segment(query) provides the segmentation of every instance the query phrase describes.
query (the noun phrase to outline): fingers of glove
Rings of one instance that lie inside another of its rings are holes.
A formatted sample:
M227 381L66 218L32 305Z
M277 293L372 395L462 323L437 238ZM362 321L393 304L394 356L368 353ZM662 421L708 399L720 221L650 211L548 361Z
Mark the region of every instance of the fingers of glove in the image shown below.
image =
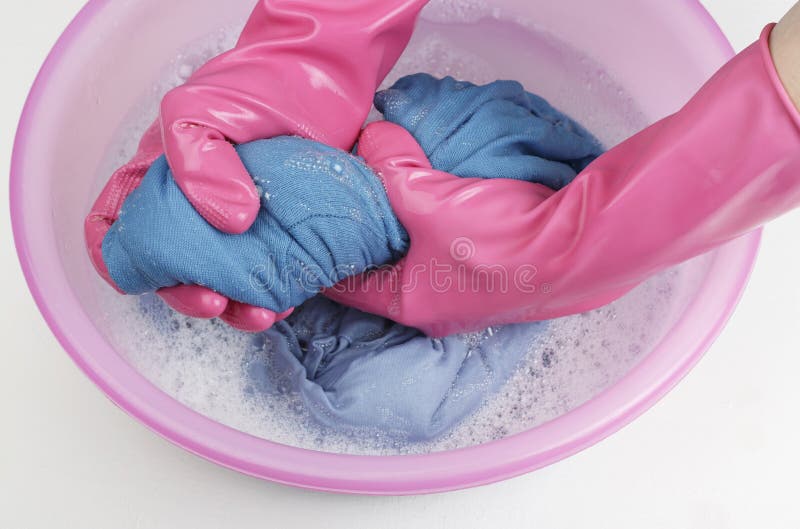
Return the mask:
M213 129L189 123L178 122L168 126L164 139L166 154L176 182L196 210L213 226L224 233L239 234L248 230L256 219L260 206L259 196L252 179L233 146L221 133Z
M293 308L278 314L261 308L230 301L224 296L204 287L193 285L181 285L158 290L158 295L173 309L187 316L202 319L209 319L219 317L235 328L251 332L261 332L271 327L273 323L282 321L293 312Z
M359 153L370 167L381 177L393 210L402 224L411 234L413 247L415 234L425 232L427 240L459 231L462 238L473 231L471 227L487 222L489 226L494 225L492 218L503 218L512 213L524 214L553 195L553 191L545 186L517 180L498 179L462 178L444 172L433 170L416 140L403 128L387 122L377 122L368 126L364 131L359 142ZM437 244L451 244L450 240L437 240ZM447 223L438 222L437 216L449 219ZM432 226L436 226L435 232L430 230Z
M271 328L279 319L279 315L272 311L231 300L227 308L220 317L225 322L232 327L238 330L255 333L259 332L263 332Z
M284 320L287 318L294 312L295 308L291 308L287 310L276 315L276 323Z
M224 296L204 287L196 285L180 285L173 287L160 289L157 293L171 308L187 316L204 319L220 317L229 305L228 299Z
M363 131L359 139L358 155L364 158L367 164L375 170L380 171L397 167L410 168L419 168L430 169L431 165L421 147L411 134L401 126L385 121L379 121L370 124Z
M422 149L410 133L400 126L384 121L371 124L364 129L358 143L358 153L382 181L393 210L400 222L410 231L415 228L415 215L410 210L412 205L409 201L412 187L417 187L432 179L440 177L432 169Z
M362 311L383 316L398 321L400 314L400 298L402 282L402 271L404 267L404 261L400 261L395 267L382 267L357 276L349 277L322 292L327 298Z

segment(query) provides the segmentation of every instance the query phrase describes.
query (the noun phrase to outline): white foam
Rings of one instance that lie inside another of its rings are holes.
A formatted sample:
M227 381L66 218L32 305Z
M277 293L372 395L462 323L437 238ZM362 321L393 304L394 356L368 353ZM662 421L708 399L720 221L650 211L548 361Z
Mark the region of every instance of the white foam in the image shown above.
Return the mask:
M422 11L421 18L429 21L443 23L451 23L455 22L464 23L468 23L477 22L493 12L485 0L431 0Z
M428 452L475 445L525 430L568 412L618 381L664 336L692 296L706 269L703 257L651 279L624 298L597 311L553 321L546 339L533 341L522 366L500 393L488 400L484 407L444 437L428 444L400 445L375 430L341 435L309 426L307 413L299 396L268 396L255 392L246 373L255 354L266 354L270 351L256 350L251 336L232 330L220 322L192 320L166 310L154 300L119 296L98 280L97 297L105 315L101 326L132 365L165 392L192 408L224 424L273 441L331 452L380 454ZM552 38L502 22L500 14L488 11L484 2L458 2L459 11L452 11L454 3L442 0L431 3L408 50L385 84L390 84L400 76L421 71L482 83L501 78L516 78L583 122L609 146L644 126L643 117L623 90L597 64ZM221 31L193 44L166 66L161 81L150 88L120 130L97 178L99 187L116 167L133 155L139 136L155 117L159 98L170 88L182 82L204 61L234 44L237 28ZM467 29L450 21L473 23L488 16L494 17L482 33L496 36L501 43L504 34L513 32L528 39L524 70L512 62L499 61L496 49L484 42L476 43L474 24ZM480 341L480 333L463 339ZM155 321L150 311L159 311ZM550 62L560 63L555 70Z

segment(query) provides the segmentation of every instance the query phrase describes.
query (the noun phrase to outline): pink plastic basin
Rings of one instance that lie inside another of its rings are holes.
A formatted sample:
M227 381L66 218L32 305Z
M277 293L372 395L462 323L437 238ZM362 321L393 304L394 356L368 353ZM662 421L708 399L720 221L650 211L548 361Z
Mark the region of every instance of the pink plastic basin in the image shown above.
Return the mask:
M322 490L376 494L407 494L449 490L488 483L535 470L584 449L627 424L667 392L694 365L721 330L740 297L757 253L759 234L754 232L715 251L705 278L692 301L668 333L626 376L585 404L545 424L498 441L459 450L412 456L355 456L317 452L274 443L228 428L185 407L149 383L122 358L101 332L102 321L90 287L96 279L83 249L82 221L97 185L92 181L110 145L110 138L135 103L158 77L159 69L189 42L245 18L254 0L151 0L127 1L91 0L63 34L39 74L25 107L14 149L10 193L14 235L22 267L36 302L57 338L83 371L119 406L169 440L205 458L244 473L292 485ZM582 1L578 0L497 0L489 3L507 13L517 13L595 59L633 98L651 121L677 109L732 53L732 49L706 11L694 0L653 1L627 0Z

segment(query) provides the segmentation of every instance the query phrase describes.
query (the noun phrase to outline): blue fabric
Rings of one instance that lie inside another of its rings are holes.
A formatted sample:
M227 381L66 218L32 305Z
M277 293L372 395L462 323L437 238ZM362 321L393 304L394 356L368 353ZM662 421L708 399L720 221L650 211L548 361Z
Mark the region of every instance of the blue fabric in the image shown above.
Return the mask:
M182 283L204 284L236 300L280 311L298 305L294 314L269 331L254 337L252 347L244 353L252 393L299 396L312 420L322 428L343 431L376 429L401 442L430 440L446 432L470 414L503 385L532 346L548 330L547 322L504 326L483 334L432 339L416 330L342 306L314 294L323 287L373 266L395 261L408 250L408 236L392 212L378 178L357 157L310 141L285 137L238 146L238 152L262 194L262 209L253 228L237 237L220 233L199 217L175 183L164 158L158 159L129 199L103 243L104 259L115 282L127 293L142 293ZM376 105L388 120L406 127L422 146L435 168L465 177L506 177L542 183L559 189L602 152L599 143L579 125L515 83L502 81L481 87L447 78L440 81L423 74L402 79L394 87L376 95ZM142 303L163 305L153 296L145 296ZM169 319L166 312L150 311L154 318Z
M376 429L395 439L413 442L431 440L445 433L474 411L509 378L522 359L547 327L547 323L510 325L466 339L459 335L433 340L419 331L335 303L319 295L308 302L287 320L257 338L253 356L248 363L248 375L256 392L263 394L299 394L314 421L326 428L337 431Z
M504 326L482 333L438 339L428 338L419 331L339 305L320 295L307 302L286 320L265 333L255 335L241 353L244 388L245 407L264 405L263 396L288 399L292 411L322 435L330 432L360 437L381 435L381 442L395 446L432 440L445 434L476 410L509 379L529 352L545 337L549 324L545 322ZM156 296L149 294L140 297L140 306L156 333L171 335L180 323L177 315ZM220 328L218 336L235 331Z
M520 83L513 81L496 81L483 87L449 78L440 79L421 73L402 78L389 89L378 93L374 104L386 119L407 129L421 145L434 168L459 176L486 178L500 177L540 183L558 190L570 182L604 150L601 144L579 124L553 107L543 98L527 92Z
M205 285L232 299L278 311L299 305L321 289L369 268L398 260L407 250L409 237L393 213L379 180L359 158L306 139L283 137L237 146L238 153L262 193L262 209L253 227L243 235L226 235L214 229L197 214L175 183L164 157L157 160L136 190L126 199L119 217L103 241L103 257L113 281L126 293L139 294L179 284ZM401 79L394 87L376 95L376 105L390 121L408 128L429 156L434 167L460 176L517 178L559 188L576 176L576 172L600 153L599 143L583 128L538 97L525 92L519 82L501 81L482 86L419 74Z
M237 151L262 194L262 208L253 227L241 236L220 233L197 213L176 184L164 157L159 158L124 204L118 220L104 238L103 256L113 280L125 293L140 294L179 284L197 284L207 286L233 299L279 312L298 305L339 280L362 272L372 265L393 262L407 251L408 236L392 212L380 180L357 158L337 149L295 137L282 137L238 146Z

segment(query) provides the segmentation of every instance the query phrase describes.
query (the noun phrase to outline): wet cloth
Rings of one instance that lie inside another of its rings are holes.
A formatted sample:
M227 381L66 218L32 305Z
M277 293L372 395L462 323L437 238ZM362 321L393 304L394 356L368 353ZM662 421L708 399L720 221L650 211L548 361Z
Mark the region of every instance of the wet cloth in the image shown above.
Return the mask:
M103 251L112 277L125 292L140 293L175 284L190 283L206 285L233 299L279 311L298 305L294 314L253 339L253 346L246 354L246 375L251 389L258 394L298 396L313 422L332 430L375 429L401 441L426 441L442 435L469 415L506 382L527 352L548 329L547 322L510 325L474 334L431 339L419 331L314 295L320 289L363 270L399 259L408 250L408 235L392 212L378 176L358 158L346 152L296 137L283 137L236 146L262 197L262 209L254 226L243 235L225 235L205 222L175 185L165 159L157 160L138 189L126 200L119 219L106 236ZM447 78L438 80L424 74L407 77L376 97L376 105L388 120L409 129L436 167L462 177L511 178L562 187L602 151L598 142L578 124L514 82L502 81L481 87Z
M408 235L393 214L379 179L359 158L338 149L296 137L281 137L237 146L237 151L261 194L262 207L254 226L242 235L225 234L212 227L192 207L175 182L165 158L159 158L126 202L103 242L103 258L116 285L127 294L139 294L181 284L203 285L237 301L280 312L298 305L342 279L399 259L408 249ZM462 176L489 178L503 177L542 183L557 188L566 184L602 150L598 142L575 122L514 81L500 81L483 86L420 74L401 79L395 86L376 95L376 105L388 120L408 128L429 156L435 167Z

